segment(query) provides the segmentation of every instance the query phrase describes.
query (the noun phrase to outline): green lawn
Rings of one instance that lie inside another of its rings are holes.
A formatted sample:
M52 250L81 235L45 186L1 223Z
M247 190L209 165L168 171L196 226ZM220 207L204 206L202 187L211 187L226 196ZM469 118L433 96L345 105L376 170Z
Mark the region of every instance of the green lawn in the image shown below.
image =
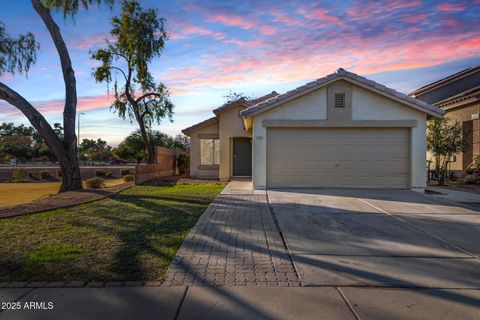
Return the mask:
M0 282L13 281L112 281L161 280L177 250L188 233L208 205L224 187L222 183L210 184L191 184L167 186L136 186L110 198L71 208L55 210L37 214L0 219Z

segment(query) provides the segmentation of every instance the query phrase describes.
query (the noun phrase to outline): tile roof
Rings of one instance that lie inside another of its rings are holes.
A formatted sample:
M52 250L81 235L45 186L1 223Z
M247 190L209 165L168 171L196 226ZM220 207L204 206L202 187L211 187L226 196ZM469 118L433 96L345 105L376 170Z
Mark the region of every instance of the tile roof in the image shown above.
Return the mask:
M244 98L239 99L223 106L213 110L213 112L217 115L223 111L231 107L241 105L246 107L262 102L278 95L277 91L272 91L272 92L260 97L254 99L248 100ZM218 122L218 118L216 116L206 120L191 126L182 130L182 133L187 134L192 131L211 124Z
M340 79L352 80L372 89L379 91L393 98L414 106L432 115L439 116L443 115L446 112L432 105L380 84L374 81L345 70L343 68L339 68L336 72L323 77L292 90L251 106L246 109L241 111L241 115L248 118L254 114L263 110L283 102L288 99L300 96L312 90L317 89L327 84Z
M422 87L417 89L409 94L410 95L416 97L421 95L427 92L437 88L445 84L453 81L463 77L477 72L480 71L480 66L475 66L477 67L472 67L468 68L456 73L426 85Z
M437 106L441 108L447 107L454 104L473 99L480 101L480 87L476 87L476 88L471 89L459 94L439 102L435 104Z
M208 119L196 124L182 130L182 134L183 133L186 135L188 135L188 133L196 129L215 123L219 121L217 117L212 117Z

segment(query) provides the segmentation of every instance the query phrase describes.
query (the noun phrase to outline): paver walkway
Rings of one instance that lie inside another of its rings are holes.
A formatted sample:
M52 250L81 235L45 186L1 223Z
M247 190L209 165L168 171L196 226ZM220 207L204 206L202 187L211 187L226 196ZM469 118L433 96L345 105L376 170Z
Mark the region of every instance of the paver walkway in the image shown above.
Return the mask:
M180 248L167 273L163 286L299 286L299 280L295 271L290 257L277 228L269 209L265 194L222 194L216 198L201 217Z

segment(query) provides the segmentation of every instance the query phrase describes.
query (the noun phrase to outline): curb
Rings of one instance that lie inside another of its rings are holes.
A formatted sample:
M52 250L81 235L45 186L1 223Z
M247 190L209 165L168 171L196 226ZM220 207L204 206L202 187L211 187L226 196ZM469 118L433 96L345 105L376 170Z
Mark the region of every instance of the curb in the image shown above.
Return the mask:
M29 288L33 289L40 288L97 288L109 287L111 288L118 287L159 287L163 285L163 281L114 281L110 282L92 281L52 281L48 282L32 281L21 281L17 282L0 282L0 288L14 289L15 288Z

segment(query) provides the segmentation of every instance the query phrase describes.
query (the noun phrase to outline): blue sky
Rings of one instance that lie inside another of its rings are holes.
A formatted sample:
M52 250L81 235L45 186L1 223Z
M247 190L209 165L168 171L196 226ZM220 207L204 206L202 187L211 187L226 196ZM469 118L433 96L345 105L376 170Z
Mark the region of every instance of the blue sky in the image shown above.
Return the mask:
M259 96L274 90L281 93L311 80L333 72L340 67L366 76L400 91L407 93L425 84L465 68L480 64L480 1L402 1L398 0L378 1L253 1L165 1L143 0L140 4L146 8L157 8L160 16L167 19L166 28L170 36L162 56L151 64L152 74L170 88L175 106L174 122L165 121L155 128L170 134L177 134L182 129L213 115L210 111L222 104L226 93L230 90L244 93L252 97ZM64 20L61 14L54 14L69 48L77 79L78 111L87 113L82 118L82 138L102 138L114 146L136 128L135 124L122 120L108 109L112 98L103 84L96 84L90 74L94 64L89 57L89 50L101 47L110 30L109 20L120 10L118 2L112 10L105 6L80 11L75 20ZM0 80L19 92L41 110L50 122L61 121L63 108L64 88L58 57L45 28L28 1L4 1L0 10L0 18L10 35L32 31L40 43L39 59L27 76L3 74ZM29 123L24 116L6 103L0 102L0 122Z

